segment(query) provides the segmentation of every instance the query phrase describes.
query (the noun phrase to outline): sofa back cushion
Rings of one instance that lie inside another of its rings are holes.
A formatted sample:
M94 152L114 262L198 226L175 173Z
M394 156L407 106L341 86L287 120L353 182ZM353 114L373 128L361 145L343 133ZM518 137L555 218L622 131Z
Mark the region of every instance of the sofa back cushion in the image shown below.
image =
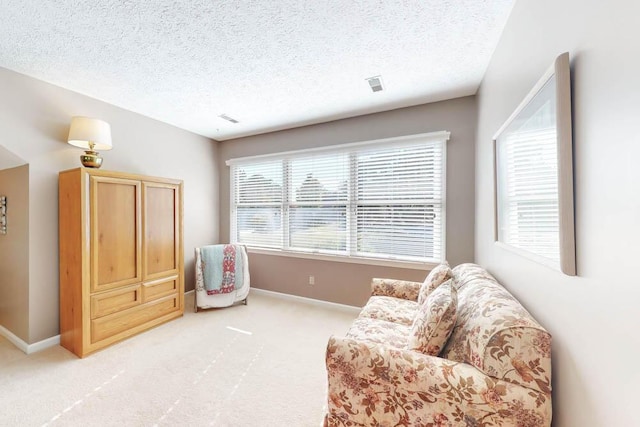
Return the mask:
M445 345L456 323L457 298L455 289L451 280L450 280L435 289L426 299L424 303L420 306L417 312L409 335L407 347L412 350L416 350L429 355L436 356L439 354Z
M418 299L418 304L423 305L427 297L439 286L443 283L452 278L452 271L448 263L445 261L434 268L433 268L427 276L420 288Z
M453 269L453 281L458 297L457 321L451 336L441 356L451 360L471 364L489 376L508 381L549 394L551 393L551 335L539 325L520 303L483 268L474 264L462 264Z

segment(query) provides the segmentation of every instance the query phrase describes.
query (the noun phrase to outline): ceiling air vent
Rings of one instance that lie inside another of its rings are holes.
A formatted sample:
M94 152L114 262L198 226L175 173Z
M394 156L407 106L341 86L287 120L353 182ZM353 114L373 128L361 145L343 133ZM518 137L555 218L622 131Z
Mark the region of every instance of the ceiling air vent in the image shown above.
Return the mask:
M373 92L378 92L383 90L383 88L381 76L375 76L366 79L368 82Z
M235 124L239 123L238 120L235 119L225 114L222 114L217 117L219 117L230 122Z

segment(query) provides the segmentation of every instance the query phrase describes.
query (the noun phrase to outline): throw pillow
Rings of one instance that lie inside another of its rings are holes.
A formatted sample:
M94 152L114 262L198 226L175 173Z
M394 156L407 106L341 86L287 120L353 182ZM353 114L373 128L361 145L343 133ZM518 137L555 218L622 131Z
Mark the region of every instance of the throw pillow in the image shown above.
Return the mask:
M448 263L445 261L431 270L421 286L418 297L418 304L422 305L428 296L430 294L440 285L453 277L452 271Z
M413 324L409 335L408 348L412 350L416 350L429 355L437 356L445 345L455 326L457 315L457 294L451 279L433 291L427 298L425 302L419 309Z

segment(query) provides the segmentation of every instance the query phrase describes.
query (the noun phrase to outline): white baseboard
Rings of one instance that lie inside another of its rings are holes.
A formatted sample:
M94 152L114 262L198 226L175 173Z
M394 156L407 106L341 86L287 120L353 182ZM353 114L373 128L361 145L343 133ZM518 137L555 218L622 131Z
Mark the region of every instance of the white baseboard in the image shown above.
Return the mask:
M28 349L28 344L10 331L4 327L0 325L0 334L17 347L26 354Z
M323 307L328 307L355 314L361 313L361 307L354 306L336 303L294 295L272 291L256 288L251 288L249 292L254 293L268 295L283 299L292 300Z
M60 334L55 336L51 337L29 345L26 353L29 354L33 353L38 352L47 348L55 346L60 345Z
M0 325L0 335L4 337L22 351L27 354L31 354L60 344L60 335L57 335L38 342L32 344L28 344L10 331L4 327Z

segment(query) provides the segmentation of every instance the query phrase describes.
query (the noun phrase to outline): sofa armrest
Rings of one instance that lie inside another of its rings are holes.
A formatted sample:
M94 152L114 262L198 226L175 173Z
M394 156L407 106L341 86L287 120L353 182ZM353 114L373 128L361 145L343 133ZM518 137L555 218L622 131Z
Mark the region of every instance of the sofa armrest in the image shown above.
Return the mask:
M417 302L420 288L423 283L419 282L381 278L380 278L373 278L371 284L371 296L388 296Z
M404 421L408 425L427 425L439 422L472 425L493 425L493 421L499 420L510 425L523 425L522 420L527 420L526 426L549 426L551 421L551 400L550 396L522 386L490 377L470 365L411 351L340 337L331 337L327 347L326 361L329 385L327 425L342 425L344 419L363 424Z

